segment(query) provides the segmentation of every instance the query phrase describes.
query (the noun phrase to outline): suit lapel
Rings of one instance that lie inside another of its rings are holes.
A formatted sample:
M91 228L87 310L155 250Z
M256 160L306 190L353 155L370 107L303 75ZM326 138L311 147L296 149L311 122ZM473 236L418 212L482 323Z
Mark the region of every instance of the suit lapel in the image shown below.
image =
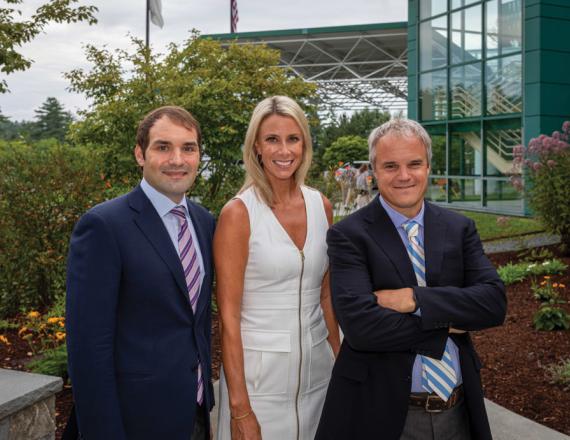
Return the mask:
M377 196L373 202L363 208L367 210L364 218L367 223L366 228L370 236L377 244L392 263L395 270L399 273L400 277L405 285L417 285L415 274L407 252L399 234L387 213L380 203Z
M186 301L190 304L188 292L180 259L173 245L170 237L160 217L153 206L140 187L140 185L129 194L129 203L131 207L135 212L134 221L141 231L150 242L158 254L168 267L172 273L179 288L180 293L184 295Z
M441 221L438 210L426 201L424 216L424 247L426 266L426 281L428 286L437 286L442 269L443 253L447 225Z
M198 316L204 309L210 300L210 296L208 293L208 288L212 276L211 269L209 262L211 261L211 240L209 240L203 224L198 219L198 215L197 208L194 203L187 199L187 205L192 223L197 236L205 272L196 308L196 316Z

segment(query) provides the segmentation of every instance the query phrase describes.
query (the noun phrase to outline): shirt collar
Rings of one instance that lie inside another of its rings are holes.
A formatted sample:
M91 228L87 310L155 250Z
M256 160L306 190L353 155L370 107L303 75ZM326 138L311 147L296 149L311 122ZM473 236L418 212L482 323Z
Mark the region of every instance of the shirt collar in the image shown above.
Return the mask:
M149 199L154 207L161 218L170 213L173 208L177 206L183 206L186 210L188 212L186 197L184 197L180 203L176 204L170 199L166 196L157 190L152 186L143 178L140 185L142 189L145 194Z
M422 200L422 206L418 214L414 217L410 219L397 211L393 208L385 201L381 195L379 195L379 201L381 205L386 211L392 222L396 228L402 227L402 224L410 220L412 220L419 224L419 226L423 228L424 214L425 203Z

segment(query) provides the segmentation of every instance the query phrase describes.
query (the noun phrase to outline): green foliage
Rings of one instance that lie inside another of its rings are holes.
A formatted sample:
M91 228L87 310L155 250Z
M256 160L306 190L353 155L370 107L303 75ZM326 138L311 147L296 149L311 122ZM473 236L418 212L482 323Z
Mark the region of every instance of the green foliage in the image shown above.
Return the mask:
M372 110L368 109L363 109L352 114L350 117L345 114L343 114L338 117L332 116L332 120L330 124L319 127L316 133L317 149L322 154L337 138L345 136L358 136L367 139L372 130L390 119L390 114L387 112L383 112L377 109Z
M65 286L65 258L67 254L69 238L73 227L80 215L94 205L123 191L120 187L113 187L108 180L103 180L101 175L102 161L97 153L91 149L59 145L54 141L41 141L32 146L21 142L7 143L0 142L0 162L2 166L0 177L0 268L0 318L13 315L23 310L44 309L51 305L55 299L63 295Z
M43 139L54 138L62 143L72 120L71 114L63 109L64 108L55 97L48 97L44 103L39 108L35 110L36 118L33 134L33 139Z
M562 132L555 132L550 136L542 135L530 141L526 149L519 148L515 151L516 155L515 163L528 176L528 182L525 191L528 196L531 207L538 216L549 232L560 235L566 252L570 253L570 203L568 203L568 182L570 182L570 120L563 123Z
M190 111L200 123L203 136L203 154L200 174L192 194L198 196L206 207L216 212L234 195L243 182L243 170L237 164L242 156L241 147L253 109L263 98L273 95L287 95L298 101L314 119L316 112L309 102L315 98L315 86L289 74L278 66L279 53L258 45L243 45L231 44L225 47L218 41L201 38L196 33L181 46L171 44L166 55L155 54L140 40L132 39L134 50L112 52L87 45L86 56L92 67L90 71L78 69L65 74L71 83L71 90L86 95L94 104L90 109L81 113L83 120L72 124L69 137L76 143L91 145L104 153L106 174L113 177L127 178L132 184L141 178L132 153L137 125L143 116L152 109L167 104L182 106Z
M524 250L516 255L520 260L526 262L532 262L541 261L554 258L554 253L547 248L541 247L533 248Z
M535 329L548 331L559 330L568 330L570 327L570 316L564 309L554 306L551 302L541 305L539 309L535 314L533 318L533 324Z
M2 319L0 319L0 331L9 330L18 328L18 324L14 322L8 320Z
M64 344L54 349L48 350L43 353L40 358L29 363L27 366L34 373L63 377L66 380L68 376L67 367L67 354L66 345Z
M96 24L94 14L98 9L93 6L74 6L79 0L52 0L41 5L29 19L21 19L22 11L13 5L21 5L24 0L3 0L0 9L0 72L7 74L17 71L27 70L31 65L32 61L26 58L19 52L22 45L31 41L41 33L49 23L68 23L85 21L91 24ZM7 84L5 80L0 80L0 94L7 92Z
M567 268L567 265L560 260L556 259L548 260L541 263L540 262L532 263L509 263L497 269L499 275L505 285L509 285L523 280L528 276L536 276L560 274L564 272Z
M325 151L323 155L323 162L328 166L333 166L341 162L353 162L357 160L368 160L368 148L367 141L365 138L358 136L343 136L336 139Z
M558 384L563 385L570 386L570 358L563 360L556 364L549 365L547 368L548 375L549 375L552 382Z

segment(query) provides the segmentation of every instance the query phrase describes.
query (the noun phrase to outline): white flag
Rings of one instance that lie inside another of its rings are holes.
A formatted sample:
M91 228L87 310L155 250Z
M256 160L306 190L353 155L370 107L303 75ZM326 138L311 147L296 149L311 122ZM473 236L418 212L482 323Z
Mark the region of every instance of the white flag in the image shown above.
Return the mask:
M164 26L164 21L162 15L162 4L161 0L149 0L150 18L151 22L161 28Z

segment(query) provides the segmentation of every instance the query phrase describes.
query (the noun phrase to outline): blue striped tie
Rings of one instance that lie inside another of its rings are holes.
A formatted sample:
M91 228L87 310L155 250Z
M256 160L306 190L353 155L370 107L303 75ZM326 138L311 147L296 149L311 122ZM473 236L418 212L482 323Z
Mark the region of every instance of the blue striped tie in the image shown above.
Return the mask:
M443 357L441 360L434 359L427 356L420 355L422 363L422 387L428 392L434 392L445 401L448 400L457 382L457 379L450 354L449 339L448 339ZM420 243L418 238L419 230L419 224L414 221L408 221L402 225L409 239L408 252L417 280L418 286L423 287L427 286L425 274L425 256L423 247Z

